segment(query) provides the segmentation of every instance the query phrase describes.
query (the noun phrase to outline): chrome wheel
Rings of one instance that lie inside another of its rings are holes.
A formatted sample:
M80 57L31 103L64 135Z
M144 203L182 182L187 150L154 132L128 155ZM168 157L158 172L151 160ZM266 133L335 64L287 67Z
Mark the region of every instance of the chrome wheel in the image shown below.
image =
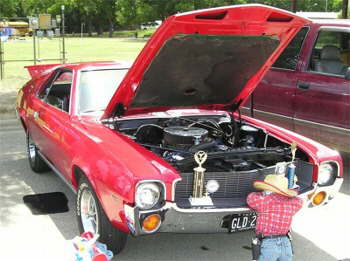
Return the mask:
M45 172L51 169L49 167L43 159L38 152L38 149L36 145L32 139L28 131L27 133L26 140L27 156L31 168L34 172L39 173Z
M31 161L35 161L36 153L36 147L34 143L30 137L28 137L28 150L29 158Z
M99 233L98 228L99 224L99 220L98 215L96 202L90 190L86 188L82 192L80 206L81 219L84 231L86 232L89 231L95 233L93 234L97 234Z

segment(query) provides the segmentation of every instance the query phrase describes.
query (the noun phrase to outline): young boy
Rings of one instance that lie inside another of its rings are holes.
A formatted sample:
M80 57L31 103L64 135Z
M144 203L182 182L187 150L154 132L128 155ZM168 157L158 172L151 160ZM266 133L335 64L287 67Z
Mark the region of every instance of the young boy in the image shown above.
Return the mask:
M288 179L280 175L267 175L264 181L255 181L253 185L257 190L263 190L263 192L253 192L248 195L247 200L248 205L257 212L258 216L255 231L258 237L261 241L261 252L258 261L291 261L293 256L291 243L287 235L291 227L292 218L301 208L303 204L303 200L297 197L297 191L288 188Z

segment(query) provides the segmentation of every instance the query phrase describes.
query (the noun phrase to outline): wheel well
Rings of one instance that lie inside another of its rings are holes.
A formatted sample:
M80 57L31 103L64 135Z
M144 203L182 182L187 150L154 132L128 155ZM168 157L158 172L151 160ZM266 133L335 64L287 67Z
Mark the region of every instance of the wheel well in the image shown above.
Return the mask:
M24 121L22 117L20 117L20 121L22 125L23 129L24 127L25 132L27 132L27 128Z
M84 172L77 166L73 166L73 172L72 179L72 183L75 188L78 188L79 181L81 177L85 176Z

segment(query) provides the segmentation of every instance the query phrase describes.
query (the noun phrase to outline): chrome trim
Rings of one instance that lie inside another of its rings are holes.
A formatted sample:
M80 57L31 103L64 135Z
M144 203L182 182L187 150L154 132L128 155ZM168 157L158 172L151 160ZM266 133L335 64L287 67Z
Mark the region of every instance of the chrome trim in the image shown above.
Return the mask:
M336 195L339 191L344 179L340 177L338 177L334 180L336 181L331 185L320 187L317 183L315 187L315 188L311 193L307 193L307 195L313 194L311 198L306 198L307 202L307 206L310 208L311 207L317 207L325 205L336 196ZM324 201L319 205L317 205L313 204L313 199L316 194L320 192L324 192L326 193L326 197Z
M305 125L314 125L322 128L331 130L333 132L344 134L345 131L345 134L350 135L350 129L339 127L331 125L319 123L314 122L306 120L298 119L299 118L294 118L295 121L302 123Z
M135 187L135 190L134 199L136 198L136 194L137 188L140 184L145 183L149 183L156 182L162 185L163 187L164 192L163 199L164 200L166 200L166 186L164 182L160 180L140 180L142 181L138 181ZM160 196L157 203L160 202L161 198ZM153 205L152 208L150 208L151 211L153 207L154 207Z
M322 162L318 164L318 170L317 174L319 175L320 170L320 166L323 164L331 163L335 163L337 167L337 171L334 182L333 183L333 184L327 185L322 185L318 184L318 175L317 178L317 185L322 188L323 187L332 186L337 178L339 177L340 167L339 163L336 161L332 160L328 160L326 161L322 161Z
M315 122L287 116L279 114L263 111L256 109L254 109L254 112L269 116L273 116L277 118L281 118L293 121L293 120L304 125L315 125L315 126L331 130L332 131L337 133L341 132L341 134L349 134L350 136L350 129L335 126L326 124L319 123ZM241 107L246 111L249 111L249 108L245 107Z
M182 178L178 178L173 180L172 189L172 201L175 201L175 196L176 184L182 180Z
M73 192L75 194L77 194L77 192L73 185L66 180L66 179L52 163L39 151L36 152L42 157L42 158L45 162L64 182Z
M265 133L264 146L265 150L267 146L267 142L269 134L266 132Z
M233 208L217 208L209 209L201 208L203 209L196 208L188 209L184 209L177 207L176 203L172 203L175 204L171 207L175 210L182 213L210 213L229 212L241 212L250 211L251 209L247 207Z
M176 207L176 203L167 202L164 206L158 209L142 211L137 207L130 208L129 205L126 209L128 213L128 216L132 216L136 219L130 221L133 222L131 233L136 236L151 234L142 230L140 219L142 215L157 214L161 216L162 218L161 226L155 231L153 233L157 232L190 233L214 233L227 232L227 228L222 228L220 223L225 216L234 214L252 212L254 211L249 208L215 209L217 210L209 209L200 210L196 209L190 209L186 211L182 211Z
M274 116L276 118L283 118L287 120L291 120L292 122L293 118L292 117L286 116L279 114L263 111L259 110L254 108L254 113L266 114L268 116ZM250 108L246 107L242 107L243 110L247 112L250 112Z

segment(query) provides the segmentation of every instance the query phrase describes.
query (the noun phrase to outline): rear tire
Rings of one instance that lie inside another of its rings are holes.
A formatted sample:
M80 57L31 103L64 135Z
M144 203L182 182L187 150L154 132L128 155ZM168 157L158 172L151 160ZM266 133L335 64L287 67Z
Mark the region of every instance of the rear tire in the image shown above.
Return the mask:
M28 132L27 133L26 137L27 155L31 169L35 172L37 173L41 173L46 172L50 170L50 168L38 153L38 149L34 142L31 138Z
M124 248L126 244L128 234L121 231L114 227L109 220L101 206L95 193L92 187L85 177L83 175L79 180L79 185L78 189L76 206L77 210L77 217L78 225L80 233L90 231L95 234L99 234L100 236L98 240L101 242L106 244L109 250L116 254L120 253Z

